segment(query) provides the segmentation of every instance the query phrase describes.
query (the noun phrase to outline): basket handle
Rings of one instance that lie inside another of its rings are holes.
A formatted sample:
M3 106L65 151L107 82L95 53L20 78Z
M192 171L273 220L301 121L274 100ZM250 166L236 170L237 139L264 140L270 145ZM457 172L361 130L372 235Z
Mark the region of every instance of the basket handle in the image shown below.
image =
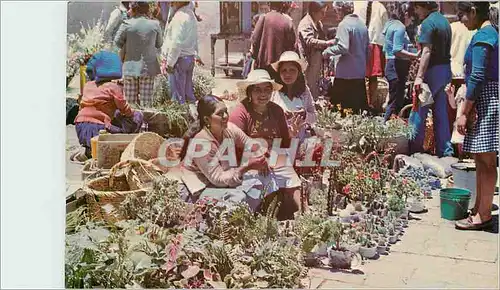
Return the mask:
M111 169L109 175L109 185L112 187L114 183L114 178L116 177L115 173L120 169L122 169L126 167L130 167L131 165L135 163L139 164L143 169L145 165L152 166L150 167L154 170L159 172L163 172L158 166L149 161L148 161L141 159L127 159L129 160L122 161L114 165Z

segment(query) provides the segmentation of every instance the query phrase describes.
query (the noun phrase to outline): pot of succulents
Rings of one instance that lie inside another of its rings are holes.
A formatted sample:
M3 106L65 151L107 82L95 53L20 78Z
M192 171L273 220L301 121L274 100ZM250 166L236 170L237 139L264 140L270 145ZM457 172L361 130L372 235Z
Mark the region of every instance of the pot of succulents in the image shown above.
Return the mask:
M394 244L398 241L399 237L399 234L397 234L393 225L392 225L388 227L388 240L390 244Z
M365 235L360 238L360 243L359 254L364 258L369 259L373 259L377 254L377 249L376 244L371 240L372 239L368 236Z
M387 244L385 240L381 239L377 244L376 250L379 255L382 255L387 253Z
M347 238L349 236L355 234L350 230L346 231L347 236L343 236L344 230L343 226L339 222L335 222L331 228L331 235L333 242L328 250L329 266L335 269L350 269L351 267L353 258L355 254L345 247L341 246L342 240L343 237Z

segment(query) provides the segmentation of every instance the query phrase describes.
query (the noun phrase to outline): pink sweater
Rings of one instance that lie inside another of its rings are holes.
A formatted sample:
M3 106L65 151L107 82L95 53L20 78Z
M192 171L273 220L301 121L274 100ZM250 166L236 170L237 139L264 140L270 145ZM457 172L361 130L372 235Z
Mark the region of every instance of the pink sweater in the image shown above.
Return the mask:
M99 124L103 124L107 127L109 126L116 110L118 109L124 116L133 117L133 112L129 105L124 98L123 93L123 87L113 82L108 82L99 86L98 87L94 80L86 84L83 91L83 97L80 106L80 110L75 120L75 123L83 122L87 122Z
M202 129L193 139L209 140L211 147L210 152L203 157L193 158L191 164L186 164L187 157L184 159L183 180L191 193L197 192L208 186L217 187L235 187L241 185L242 179L236 167L232 167L227 160L218 160L217 153L221 145L211 133L207 129ZM242 150L249 138L244 132L232 123L228 123L228 127L223 133L223 139L232 139L236 148ZM222 153L229 154L226 152L220 152ZM198 147L197 151L201 150Z

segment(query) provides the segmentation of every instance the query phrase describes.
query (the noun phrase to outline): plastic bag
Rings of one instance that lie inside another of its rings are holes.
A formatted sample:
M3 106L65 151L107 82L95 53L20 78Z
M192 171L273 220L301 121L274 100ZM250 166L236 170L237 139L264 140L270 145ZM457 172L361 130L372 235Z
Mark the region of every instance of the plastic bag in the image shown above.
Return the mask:
M420 153L416 153L411 156L420 161L425 169L435 176L441 178L446 178L452 175L451 164L458 162L458 159L453 157L446 157L440 158L428 154Z
M424 107L430 105L434 103L433 97L430 88L427 84L423 83L422 83L421 87L421 91L419 95L418 94L418 98L420 102L420 107Z
M417 159L403 154L399 154L395 156L393 167L395 171L396 172L400 172L398 171L409 167L411 167L423 169L423 166L420 160Z

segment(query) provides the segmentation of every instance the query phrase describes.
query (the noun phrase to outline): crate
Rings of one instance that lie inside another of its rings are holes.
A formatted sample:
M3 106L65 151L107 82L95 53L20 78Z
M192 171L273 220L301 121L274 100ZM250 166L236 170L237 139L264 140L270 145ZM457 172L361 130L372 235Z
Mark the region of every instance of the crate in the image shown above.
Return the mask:
M110 169L116 164L120 161L121 155L127 147L138 134L102 134L98 136L97 147L97 167L101 169Z

